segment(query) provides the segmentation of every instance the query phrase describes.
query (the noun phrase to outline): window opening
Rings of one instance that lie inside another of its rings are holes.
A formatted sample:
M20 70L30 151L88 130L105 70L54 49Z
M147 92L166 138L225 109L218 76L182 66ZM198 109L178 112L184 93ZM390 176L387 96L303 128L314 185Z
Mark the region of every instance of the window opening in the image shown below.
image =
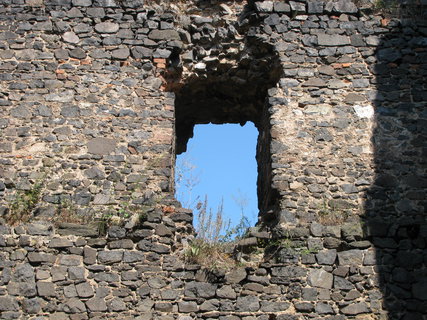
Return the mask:
M215 219L222 205L222 220L226 228L230 229L244 222L249 226L254 226L257 221L258 212L257 189L257 174L256 147L258 135L258 130L251 121L242 126L235 124L216 125L212 124L196 125L194 129L194 136L188 141L187 151L177 156L175 176L176 182L176 197L184 206L193 209L195 214L194 224L199 231L203 228L200 224L213 223L206 218L204 222L199 220L198 214L202 208L207 196L207 213L212 212L212 219ZM222 230L223 236L226 230Z
M273 45L266 43L259 37L251 36L244 40L243 46L239 44L238 51L231 54L226 51L218 53L219 57L207 65L207 70L197 70L188 65L182 74L176 73L183 77L178 83L174 77L169 78L169 88L175 92L175 155L179 156L187 150L187 142L193 137L195 125L211 124L237 124L244 125L249 122L255 126L259 133L256 150L257 173L257 193L260 224L265 225L274 224L275 214L278 210L278 192L272 187L273 161L270 150L271 134L270 107L278 103L274 97L278 82L283 72L281 61Z

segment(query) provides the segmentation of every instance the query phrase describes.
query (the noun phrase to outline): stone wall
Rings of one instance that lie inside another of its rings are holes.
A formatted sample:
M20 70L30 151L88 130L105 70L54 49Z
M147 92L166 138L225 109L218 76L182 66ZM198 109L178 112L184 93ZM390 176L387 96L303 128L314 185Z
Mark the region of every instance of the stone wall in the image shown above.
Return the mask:
M314 318L319 319L379 319L382 314L382 296L375 273L375 252L368 241L359 241L363 233L360 225L349 224L342 227L336 226L326 227L313 223L310 230L304 228L296 229L288 235L286 247L272 244L265 249L265 261L257 265L248 263L228 271L214 269L206 270L197 265L186 263L184 244L191 239L191 225L192 217L189 211L170 204L149 212L136 228L131 229L114 226L109 229L106 237L96 237L87 229L64 224L59 230L47 223L35 223L13 228L2 226L0 238L1 271L0 282L0 312L2 319L219 319L267 320L271 319L290 320ZM261 233L255 234L260 240L267 241ZM351 250L340 251L343 245Z
M0 242L0 317L6 319L135 319L168 318L191 319L424 319L426 312L426 185L426 89L427 27L422 0L412 18L390 19L346 1L331 2L309 1L228 3L190 2L161 5L153 2L96 0L13 1L2 0L0 11L0 129L0 214L2 218ZM238 249L249 263L256 252L264 255L260 265L248 264L228 273L205 270L185 262L184 250L193 237L191 213L172 200L175 153L184 151L196 123L244 123L252 120L259 130L257 153L258 173L259 225Z
M174 95L160 90L162 81L158 72L164 67L164 60L159 53L170 49L169 40L156 37L161 14L152 14L146 9L118 8L114 3L93 5L90 1L76 2L67 1L55 3L44 2L25 5L3 5L2 10L2 48L1 52L2 88L2 136L1 147L2 159L1 180L2 204L12 202L14 190L25 192L32 189L35 183L42 183L42 204L36 214L50 218L57 214L58 207L73 207L82 216L123 209L130 203L141 205L154 202L171 190L174 134ZM177 36L176 30L164 30Z

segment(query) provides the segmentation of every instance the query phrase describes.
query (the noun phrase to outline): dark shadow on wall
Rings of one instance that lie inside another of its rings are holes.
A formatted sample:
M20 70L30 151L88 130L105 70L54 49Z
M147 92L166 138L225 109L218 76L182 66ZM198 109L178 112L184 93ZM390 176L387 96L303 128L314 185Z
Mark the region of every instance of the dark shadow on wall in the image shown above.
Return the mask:
M419 19L402 19L400 23L392 20L388 23L389 32L381 38L376 54L377 61L372 66L372 71L376 76L377 92L374 104L376 125L373 136L375 163L375 177L374 184L367 194L366 205L366 225L372 241L376 249L376 263L379 275L379 282L384 299L383 307L387 312L383 319L421 320L427 318L427 244L427 122L427 18Z

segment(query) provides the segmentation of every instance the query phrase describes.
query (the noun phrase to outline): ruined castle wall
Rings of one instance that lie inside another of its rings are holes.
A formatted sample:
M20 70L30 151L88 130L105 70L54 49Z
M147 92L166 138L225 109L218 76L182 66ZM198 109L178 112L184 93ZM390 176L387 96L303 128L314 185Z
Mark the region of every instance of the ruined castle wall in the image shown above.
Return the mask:
M2 72L1 123L1 180L2 204L11 204L15 191L31 190L37 183L42 184L42 203L37 214L51 218L58 215L58 207L74 207L79 216L98 215L109 208L117 210L133 203L141 205L152 202L171 189L174 133L174 95L161 90L162 82L157 69L165 67L162 52L172 48L166 44L169 40L153 35L160 27L160 14L150 17L147 9L120 8L111 3L92 5L91 1L76 2L66 1L55 3L46 2L24 5L3 5L1 15L2 34L1 67ZM168 29L161 32L172 33L169 37L179 37L175 30Z
M94 236L91 230L83 227L73 228L63 225L58 229L49 224L35 223L13 228L2 226L0 230L0 319L148 319L222 319L267 320L271 319L294 320L313 318L320 319L359 319L364 316L368 319L383 319L385 312L382 308L382 298L375 267L375 251L360 240L356 247L354 240L361 237L361 229L352 225L343 226L343 237L339 225L322 229L320 225L313 225L311 232L305 229L294 230L288 239L289 243L285 250L271 247L266 253L267 261L260 264L244 263L230 270L218 270L213 267L222 261L212 260L212 269L203 269L198 265L190 264L184 244L191 239L191 212L169 205L149 212L136 230L115 226L110 228L107 235L103 237ZM352 244L353 250L336 251L336 243Z
M202 3L186 9L178 4L166 8L154 3L73 0L12 2L3 0L0 10L0 68L1 72L0 121L0 214L10 223L0 225L0 318L9 319L239 319L422 319L426 309L426 143L426 22L410 19L387 19L358 10L351 2L297 1L214 4ZM258 265L241 247L246 264L231 273L207 272L185 262L184 251L193 236L191 213L172 200L175 148L181 153L195 123L254 121L260 132L258 151L260 220L265 230L253 230L247 243L260 249L266 261ZM105 222L118 224L105 231ZM18 219L28 222L17 227Z

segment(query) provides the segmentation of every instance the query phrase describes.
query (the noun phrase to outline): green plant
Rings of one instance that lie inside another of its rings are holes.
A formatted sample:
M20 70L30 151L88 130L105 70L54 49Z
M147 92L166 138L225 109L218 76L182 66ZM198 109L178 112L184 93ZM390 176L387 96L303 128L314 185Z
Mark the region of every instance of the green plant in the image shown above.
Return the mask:
M122 221L117 215L115 211L109 210L110 211L103 212L100 217L96 220L98 229L98 233L101 237L102 236L106 235L107 232L109 227L113 225L119 225L123 222Z
M320 249L318 248L303 248L300 252L301 255L315 254L319 252Z
M400 5L398 1L396 0L375 0L373 3L373 8L377 10L386 10L395 9L399 7Z
M244 238L247 234L250 227L250 223L247 217L243 215L242 215L240 219L238 224L232 228L227 228L224 236L220 237L220 241L224 242L228 242L238 240Z
M41 198L45 177L43 177L34 183L29 190L20 190L16 193L15 197L10 206L10 210L6 216L6 221L10 224L15 224L21 222L25 222L29 221L32 215L34 210L37 206Z
M308 248L306 242L299 240L291 238L287 236L283 238L270 239L266 239L265 243L264 260L267 261L273 260L277 260L279 256L283 253L291 257L296 257L309 254L317 253L321 248Z

